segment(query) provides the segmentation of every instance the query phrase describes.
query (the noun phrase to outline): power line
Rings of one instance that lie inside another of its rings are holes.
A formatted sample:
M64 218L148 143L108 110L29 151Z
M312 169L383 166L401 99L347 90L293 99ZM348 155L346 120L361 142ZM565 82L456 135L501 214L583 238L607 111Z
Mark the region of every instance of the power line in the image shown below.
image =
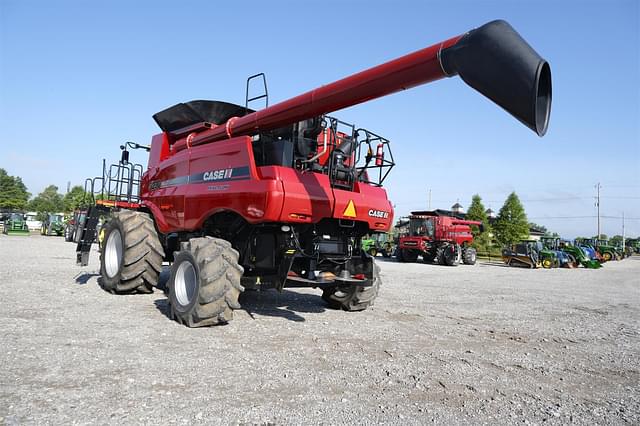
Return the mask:
M533 220L552 219L590 219L598 217L594 215L591 216L555 216L535 217L529 217L527 218Z
M599 198L616 199L640 199L640 197L632 196L603 196Z

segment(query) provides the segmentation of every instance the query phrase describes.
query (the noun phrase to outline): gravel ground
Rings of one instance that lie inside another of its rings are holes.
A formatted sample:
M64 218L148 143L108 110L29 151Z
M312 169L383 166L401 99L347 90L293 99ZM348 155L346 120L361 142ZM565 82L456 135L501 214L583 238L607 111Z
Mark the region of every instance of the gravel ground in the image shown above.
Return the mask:
M529 270L504 267L494 262L456 268L380 261L383 287L374 307L364 312L350 313L326 309L317 290L246 292L241 299L243 307L228 326L191 330L168 319L165 294L114 296L97 286L98 255L94 251L89 268L75 266L75 246L55 237L0 237L1 334L0 363L0 423L75 423L340 424L344 423L451 424L607 424L640 423L639 309L640 257L608 264L600 270Z

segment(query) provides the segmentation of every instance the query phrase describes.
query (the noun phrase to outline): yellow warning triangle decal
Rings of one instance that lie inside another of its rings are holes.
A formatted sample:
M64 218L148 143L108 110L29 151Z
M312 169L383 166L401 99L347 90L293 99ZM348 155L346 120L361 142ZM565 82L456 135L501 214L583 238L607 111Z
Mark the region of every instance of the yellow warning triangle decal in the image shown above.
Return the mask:
M350 200L346 208L343 213L343 216L347 217L351 217L355 218L357 216L356 214L356 210L354 204L352 200Z

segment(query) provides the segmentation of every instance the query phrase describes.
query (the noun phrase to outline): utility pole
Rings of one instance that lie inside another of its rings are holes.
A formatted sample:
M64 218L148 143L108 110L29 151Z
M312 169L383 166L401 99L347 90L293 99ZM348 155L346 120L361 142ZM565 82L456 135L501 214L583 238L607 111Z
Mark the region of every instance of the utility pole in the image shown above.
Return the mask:
M625 219L624 212L622 212L622 249L623 255L624 257L625 249Z
M597 209L597 239L601 238L600 237L600 190L601 186L599 182L598 182L596 186L597 192L597 199L596 203Z

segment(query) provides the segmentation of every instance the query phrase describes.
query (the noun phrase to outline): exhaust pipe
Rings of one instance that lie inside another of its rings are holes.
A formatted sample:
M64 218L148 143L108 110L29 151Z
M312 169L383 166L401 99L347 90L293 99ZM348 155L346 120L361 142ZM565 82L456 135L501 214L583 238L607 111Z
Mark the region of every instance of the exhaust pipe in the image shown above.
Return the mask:
M440 60L443 71L449 76L458 75L470 86L489 98L542 137L547 131L550 114L552 94L550 65L533 50L533 48L504 20L496 20L488 23L463 35L453 46L443 49L440 53Z

